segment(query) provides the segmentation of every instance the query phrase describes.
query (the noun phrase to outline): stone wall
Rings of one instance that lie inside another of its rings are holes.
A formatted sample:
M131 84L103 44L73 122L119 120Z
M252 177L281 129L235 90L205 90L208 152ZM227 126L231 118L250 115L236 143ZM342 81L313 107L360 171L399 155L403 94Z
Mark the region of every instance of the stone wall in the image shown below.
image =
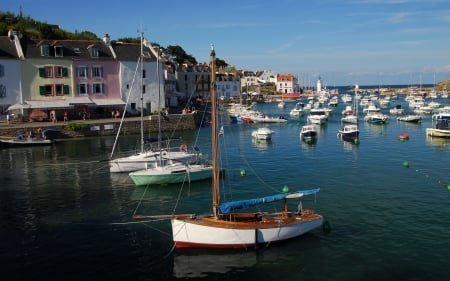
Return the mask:
M21 134L25 134L30 131L36 134L41 130L50 128L60 130L61 132L58 138L77 138L84 137L107 136L116 135L119 129L123 135L139 134L141 127L141 121L140 117L127 117L121 125L120 119L77 120L66 123L60 122L56 123L48 122L24 122L16 123L9 125L3 122L0 126L0 136L9 138L16 137ZM165 132L171 132L179 130L192 130L198 128L200 121L200 115L196 114L171 114L173 115L163 116L153 115L144 117L143 126L145 132L158 132L159 124L159 118L161 118L161 130Z

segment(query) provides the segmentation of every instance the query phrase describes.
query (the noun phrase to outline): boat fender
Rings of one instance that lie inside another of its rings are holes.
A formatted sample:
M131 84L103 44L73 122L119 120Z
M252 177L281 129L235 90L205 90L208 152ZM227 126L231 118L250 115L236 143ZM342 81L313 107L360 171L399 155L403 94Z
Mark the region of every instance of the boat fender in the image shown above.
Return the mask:
M324 221L326 222L323 222L322 227L323 232L326 234L330 233L332 229L331 230L331 226L329 222L328 221Z
M181 146L180 144L180 151L183 152L187 152L187 145L186 144L182 144Z

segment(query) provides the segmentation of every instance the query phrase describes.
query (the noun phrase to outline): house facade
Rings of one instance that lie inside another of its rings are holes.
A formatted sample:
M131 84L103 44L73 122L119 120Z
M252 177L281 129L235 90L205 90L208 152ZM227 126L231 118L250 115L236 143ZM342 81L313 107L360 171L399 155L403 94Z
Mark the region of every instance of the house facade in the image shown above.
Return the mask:
M15 46L14 40L12 40L7 36L0 36L0 104L0 108L2 112L6 110L8 106L14 104L18 104L22 103L22 99L20 85L21 73L20 71L22 60L20 59Z
M299 92L299 86L298 82L297 77L291 74L278 74L276 77L276 90L278 93L285 94Z
M163 68L151 46L143 44L137 44L111 43L107 35L101 40L49 40L20 38L19 33L12 32L6 37L0 37L0 87L0 93L4 89L0 104L3 113L6 109L13 110L25 117L32 116L34 111L41 111L45 114L54 109L60 117L69 111L70 119L78 119L84 116L95 118L111 117L111 110L125 110L125 104L128 112L134 113L141 110L143 102L145 112L158 111L165 107L164 90L164 75Z

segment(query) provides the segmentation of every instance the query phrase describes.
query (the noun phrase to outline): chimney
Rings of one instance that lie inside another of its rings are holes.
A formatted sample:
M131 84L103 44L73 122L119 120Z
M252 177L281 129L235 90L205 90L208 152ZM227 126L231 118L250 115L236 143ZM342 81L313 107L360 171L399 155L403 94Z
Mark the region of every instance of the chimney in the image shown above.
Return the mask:
M103 42L107 45L110 45L110 38L109 34L105 34L103 38Z

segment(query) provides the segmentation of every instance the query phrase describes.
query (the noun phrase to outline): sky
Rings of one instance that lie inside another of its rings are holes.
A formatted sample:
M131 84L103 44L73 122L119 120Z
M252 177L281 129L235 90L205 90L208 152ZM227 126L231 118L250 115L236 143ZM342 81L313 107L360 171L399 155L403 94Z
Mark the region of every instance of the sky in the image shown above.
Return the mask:
M200 63L209 62L210 46L214 45L217 57L238 69L255 71L269 70L276 74L295 74L303 87L314 86L319 76L325 86L378 85L418 85L431 84L450 79L450 1L446 0L282 0L271 1L253 0L234 0L222 1L188 0L155 1L151 0L65 1L63 5L53 0L2 0L0 10L18 15L21 8L23 15L46 23L59 25L63 29L71 32L91 31L101 38L107 33L115 40L126 37L139 37L142 31L146 39L162 46L179 45Z

